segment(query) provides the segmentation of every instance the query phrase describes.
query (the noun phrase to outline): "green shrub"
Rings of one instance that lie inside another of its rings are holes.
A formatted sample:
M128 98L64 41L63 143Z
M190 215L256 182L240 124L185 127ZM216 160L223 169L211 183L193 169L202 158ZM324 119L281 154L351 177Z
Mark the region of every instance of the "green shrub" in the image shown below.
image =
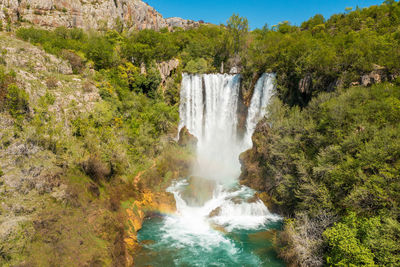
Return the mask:
M380 216L368 218L358 218L355 213L351 213L341 220L343 221L336 224L331 228L327 229L324 234L329 248L329 252L327 258L328 263L334 265L354 265L358 266L367 265L371 266L375 264L378 266L398 266L400 263L400 256L398 252L400 248L400 223L395 219L386 216L382 217Z
M186 64L186 65L183 71L186 72L194 74L201 73L207 73L209 70L209 66L207 61L203 58L197 58L199 59L191 60Z
M6 30L7 32L11 32L12 29L11 24L11 20L9 19L6 26Z
M46 84L47 88L52 89L56 88L58 86L58 82L60 82L53 76L49 77L46 81Z
M48 92L46 92L46 94L39 99L39 105L42 107L47 109L48 105L52 105L54 104L56 99L54 95L52 93Z
M29 41L34 44L40 45L44 48L46 52L62 56L62 51L67 50L82 51L87 40L87 35L80 29L68 29L64 27L60 27L55 29L56 30L50 31L31 27L29 28L19 28L16 32L18 37L26 41Z
M400 86L400 76L398 77L396 77L394 81L394 83L398 86Z
M100 182L111 175L111 170L109 164L108 164L101 159L99 155L91 155L88 160L82 163L82 167L85 173L90 177L96 182Z
M72 51L63 49L61 52L61 57L65 59L70 63L74 74L82 73L84 67L84 63L82 58L78 55Z
M103 37L97 36L90 37L86 46L85 47L85 52L88 59L93 61L96 69L106 69L116 65L117 59L116 55L114 52L114 48L112 44L108 40Z
M329 255L327 258L327 263L331 265L338 266L375 266L374 255L369 249L362 245L360 241L357 237L357 230L342 223L337 223L334 227L330 228L324 232L324 236L327 240L330 251Z
M6 102L6 108L14 118L21 118L29 112L29 97L25 90L21 89L16 85L14 84L10 84L7 89Z

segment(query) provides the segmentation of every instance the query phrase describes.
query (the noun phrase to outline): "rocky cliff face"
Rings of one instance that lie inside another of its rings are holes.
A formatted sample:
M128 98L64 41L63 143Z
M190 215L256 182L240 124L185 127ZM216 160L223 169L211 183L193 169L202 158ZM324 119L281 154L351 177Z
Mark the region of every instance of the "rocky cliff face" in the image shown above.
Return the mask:
M69 27L77 27L87 29L122 28L130 30L138 29L136 30L151 29L158 30L166 27L170 29L174 27L188 28L198 26L200 22L191 21L178 18L173 18L165 19L152 7L140 0L36 0L0 0L0 18L4 23L21 21L28 22L45 27L58 27L62 26Z

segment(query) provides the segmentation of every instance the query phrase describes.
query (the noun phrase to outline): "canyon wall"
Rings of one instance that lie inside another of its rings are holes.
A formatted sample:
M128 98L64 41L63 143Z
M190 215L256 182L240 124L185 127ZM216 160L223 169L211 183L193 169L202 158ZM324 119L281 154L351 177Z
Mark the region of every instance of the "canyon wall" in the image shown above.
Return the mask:
M45 27L51 28L63 26L70 28L74 27L99 30L107 28L113 28L133 30L153 29L157 30L168 27L171 31L174 27L178 27L186 29L199 26L199 22L177 18L170 18L166 19L152 7L140 0L58 0L0 0L0 18L3 22L3 25L12 22L26 22Z

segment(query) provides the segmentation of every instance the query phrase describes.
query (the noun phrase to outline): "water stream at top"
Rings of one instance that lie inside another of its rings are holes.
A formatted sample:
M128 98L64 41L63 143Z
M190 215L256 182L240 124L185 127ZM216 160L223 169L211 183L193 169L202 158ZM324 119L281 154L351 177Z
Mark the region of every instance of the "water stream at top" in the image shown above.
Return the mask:
M201 75L192 75L184 74L182 81L179 130L185 126L198 140L196 151L197 159L192 168L192 176L176 182L167 190L175 196L177 213L145 224L139 235L140 240L154 240L147 248L156 253L158 257L139 257L139 262L156 266L283 266L275 257L266 230L279 227L280 218L269 211L262 201L255 197L253 189L238 184L240 169L239 154L252 147L252 135L259 120L265 116L268 103L273 93L275 77L273 74L263 74L256 84L246 118L244 129L240 129L238 112L240 97L240 75L215 74Z

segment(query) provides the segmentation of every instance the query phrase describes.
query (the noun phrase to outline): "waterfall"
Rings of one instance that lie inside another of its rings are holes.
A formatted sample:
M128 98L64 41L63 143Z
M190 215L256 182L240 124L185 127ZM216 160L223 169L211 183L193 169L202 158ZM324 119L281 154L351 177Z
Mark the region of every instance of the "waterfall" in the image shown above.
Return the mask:
M196 151L197 160L193 163L192 176L178 181L167 190L174 194L177 206L177 212L175 216L168 216L161 230L163 234L163 240L172 240L177 247L191 247L195 252L199 249L207 250L221 246L232 255L239 251L232 240L228 238L221 232L214 230L215 226L228 232L239 230L253 230L262 229L268 222L280 220L279 216L270 213L261 200L256 197L254 190L239 184L238 180L240 169L239 154L252 147L251 137L259 120L266 115L266 108L273 92L275 76L271 74L263 74L256 84L248 110L244 127L239 125L240 85L241 75L214 74L194 75L184 74L182 79L179 131L185 126L190 133L197 137L198 141Z
M190 133L198 138L197 153L197 161L194 166L193 175L194 175L226 183L235 182L240 174L239 154L244 151L252 147L252 136L257 124L266 114L266 108L274 90L275 86L275 74L264 73L256 83L247 115L244 136L240 139L238 132L238 112L240 81L240 75L215 74L203 75L183 75L181 94L180 117L179 132L182 127L186 126Z
M252 146L252 136L254 132L258 122L266 115L266 108L272 95L275 88L275 74L264 73L261 77L256 83L248 112L246 123L246 131L243 142L244 142L244 150L250 149Z
M182 82L180 113L181 122L180 127L186 126L190 133L198 138L197 153L197 161L194 166L193 175L220 181L229 182L234 177L238 177L240 173L240 165L238 160L238 156L241 151L241 140L238 140L238 121L237 114L240 84L240 75L215 74L205 75L190 75L184 74Z

